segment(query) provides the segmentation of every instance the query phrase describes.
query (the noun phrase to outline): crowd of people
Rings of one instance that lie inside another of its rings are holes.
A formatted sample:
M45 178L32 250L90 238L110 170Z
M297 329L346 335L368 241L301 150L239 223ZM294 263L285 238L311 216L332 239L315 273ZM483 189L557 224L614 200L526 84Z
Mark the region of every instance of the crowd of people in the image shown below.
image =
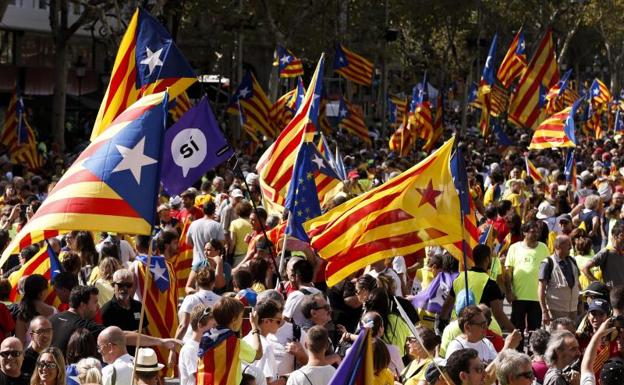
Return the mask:
M287 215L270 214L264 207L255 166L258 156L240 155L241 170L222 165L206 174L197 184L177 196L159 195L157 232L155 237L73 231L22 249L1 268L0 295L0 384L159 384L168 376L177 377L182 385L215 383L226 377L229 384L327 385L364 328L371 328L375 385L485 385L497 381L503 385L565 385L616 384L624 375L624 226L621 217L624 193L624 136L611 134L599 141L580 136L576 154L578 176L564 174L565 151L553 150L524 154L531 137L519 131L510 134L517 146L503 148L468 131L461 140L482 242L471 250L473 264L467 273L460 272L460 263L441 247L432 246L412 255L397 255L375 262L331 287L325 285L324 262L306 243L291 238L284 242L283 229ZM1 182L0 250L4 248L35 212L72 158L51 150L47 172L33 173L10 164L7 156L0 157ZM349 172L343 188L322 209L327 210L385 182L427 156L415 149L409 157L398 158L379 140L367 149L339 135ZM53 274L23 274L23 268L46 249L59 258L61 269ZM182 243L193 254L188 277L182 277L178 262ZM542 175L537 179L527 174L527 155ZM449 286L437 281L442 274L453 278ZM439 312L422 304L437 300Z

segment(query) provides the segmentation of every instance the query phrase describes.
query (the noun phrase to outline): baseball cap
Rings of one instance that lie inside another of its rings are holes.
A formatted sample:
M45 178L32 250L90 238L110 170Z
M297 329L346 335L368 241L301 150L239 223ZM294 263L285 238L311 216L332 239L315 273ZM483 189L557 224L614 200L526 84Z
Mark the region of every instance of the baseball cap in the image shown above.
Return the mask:
M586 290L585 290L580 293L586 296L596 297L608 300L609 296L609 290L607 286L602 282L594 281L589 284Z
M559 222L563 221L572 222L572 218L570 214L563 214L559 216L558 221Z
M608 301L605 300L600 298L594 298L590 303L588 308L588 312L595 311L599 311L605 314L609 315L611 312L611 307Z
M230 194L231 197L236 198L240 198L244 197L244 195L240 189L234 189Z
M432 385L436 383L441 375L439 368L444 370L445 360L436 359L435 365L434 363L429 364L429 365L426 369L425 376L425 380L427 383Z

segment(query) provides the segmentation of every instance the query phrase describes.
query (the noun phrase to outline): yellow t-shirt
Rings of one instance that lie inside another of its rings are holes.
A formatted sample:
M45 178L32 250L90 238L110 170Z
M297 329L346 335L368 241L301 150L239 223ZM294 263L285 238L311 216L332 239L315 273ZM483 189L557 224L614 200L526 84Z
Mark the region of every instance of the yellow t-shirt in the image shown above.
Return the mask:
M593 256L593 251L592 254L585 256L573 256L577 263L578 268L582 271L585 265L591 260ZM581 273L579 277L579 282L581 290L585 290L590 285L590 281L585 275ZM602 282L602 273L601 268L597 266L590 269L595 278Z
M418 368L416 368L416 372L410 377L405 381L404 385L417 385L421 380L425 382L425 374L429 366L433 361L432 359L428 358L418 365Z
M241 255L247 253L248 246L244 239L246 235L252 232L252 227L250 223L247 219L241 218L237 218L230 223L229 231L231 235L235 237L235 242L234 255Z
M532 249L527 247L524 241L517 242L510 246L506 256L505 266L513 268L512 285L512 290L518 300L538 301L538 279L539 267L542 261L550 255L547 247L543 242L538 242L537 246Z
M376 375L374 375L374 378L373 385L394 385L394 377L392 373L389 368L384 368Z

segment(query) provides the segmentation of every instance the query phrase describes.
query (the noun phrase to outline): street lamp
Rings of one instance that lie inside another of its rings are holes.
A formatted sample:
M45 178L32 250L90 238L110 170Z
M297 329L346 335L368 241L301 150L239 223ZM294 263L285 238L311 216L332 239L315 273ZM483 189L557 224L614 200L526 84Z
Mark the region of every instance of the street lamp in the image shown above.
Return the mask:
M74 64L76 76L78 80L78 125L80 128L81 122L81 104L82 84L82 80L85 76L86 70L86 64L82 56L78 56L76 63Z

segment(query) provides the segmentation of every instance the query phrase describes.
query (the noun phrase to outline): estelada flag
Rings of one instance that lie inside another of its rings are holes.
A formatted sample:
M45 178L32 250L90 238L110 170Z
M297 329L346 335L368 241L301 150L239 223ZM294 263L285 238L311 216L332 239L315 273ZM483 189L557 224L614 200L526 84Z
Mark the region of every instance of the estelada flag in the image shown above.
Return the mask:
M110 126L111 122L119 115L142 96L158 93L167 89L170 99L176 98L197 80L195 73L187 61L175 45L172 38L160 22L142 8L137 8L121 41L112 72L109 84L98 113L91 136L91 142Z
M156 213L156 202L159 189L159 166L167 109L167 93L163 92L142 97L115 119L112 124L85 149L58 182L40 207L3 252L0 265L15 251L36 242L37 237L41 238L41 232L49 234L48 238L64 230L100 231L151 235Z
M329 286L336 284L354 272L373 262L398 255L404 255L412 253L430 245L454 244L463 240L459 195L453 181L450 166L451 151L455 138L453 137L423 161L403 173L380 186L346 202L322 215L303 224L310 238L310 244L327 262L326 279Z

